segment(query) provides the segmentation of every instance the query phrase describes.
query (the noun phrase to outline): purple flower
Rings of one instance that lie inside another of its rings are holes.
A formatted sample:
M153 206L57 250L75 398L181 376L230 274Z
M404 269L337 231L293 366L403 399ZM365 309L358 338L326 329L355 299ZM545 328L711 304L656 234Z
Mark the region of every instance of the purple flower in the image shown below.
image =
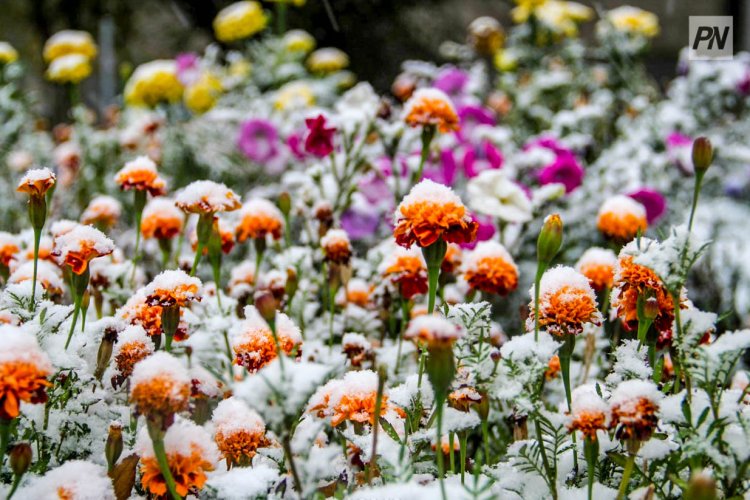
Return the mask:
M582 184L584 174L584 170L579 163L574 155L568 151L557 155L556 159L551 163L538 172L537 177L540 184L545 185L553 183L562 183L565 187L566 193L570 193Z
M750 70L747 70L745 75L743 79L739 83L737 86L737 90L741 95L745 97L750 96Z
M334 149L333 138L337 129L334 127L328 127L326 117L320 113L317 117L305 119L305 123L308 129L308 133L305 140L305 150L319 158L327 157Z
M188 86L196 81L200 77L199 64L199 57L197 53L193 52L179 53L175 58L175 62L177 67L177 73L178 79L183 85Z
M491 217L479 215L470 214L471 218L479 224L477 232L476 240L470 243L464 243L460 244L461 248L472 249L480 242L489 240L496 234L496 229Z
M501 168L504 161L501 151L489 140L484 140L475 147L469 147L464 154L463 161L464 173L467 178L472 178L478 175L482 171L490 169L497 169Z
M469 79L468 74L464 71L452 66L448 66L440 71L433 83L433 87L440 89L451 97L455 97L462 94Z
M238 149L249 159L260 164L265 164L278 156L279 152L279 142L277 130L273 124L269 121L261 119L251 119L241 123L237 144Z
M667 152L667 156L684 174L692 174L693 170L691 156L693 139L687 135L677 132L671 132L665 139L665 143Z
M663 216L666 210L666 201L663 195L654 189L646 188L642 188L638 190L630 193L627 195L642 204L646 210L648 224L651 224Z
M380 222L380 216L374 211L369 213L351 209L342 214L341 221L342 228L347 232L350 238L356 240L366 238L375 234Z
M435 162L431 162L426 166L423 177L448 186L453 186L456 179L457 169L456 161L452 149L443 149L440 154L439 161Z
M457 111L459 118L460 128L456 133L459 138L463 140L468 140L471 136L474 129L479 125L486 125L493 126L497 123L492 112L483 107L474 105L465 105L459 107Z
M666 137L665 142L668 149L678 147L691 146L693 142L692 138L684 134L677 132L672 132Z

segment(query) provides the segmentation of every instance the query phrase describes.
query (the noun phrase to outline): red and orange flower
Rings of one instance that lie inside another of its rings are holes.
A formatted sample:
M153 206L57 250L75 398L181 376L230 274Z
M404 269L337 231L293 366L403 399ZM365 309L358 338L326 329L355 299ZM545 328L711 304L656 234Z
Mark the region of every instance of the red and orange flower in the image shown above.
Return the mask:
M459 119L455 109L449 97L443 91L433 88L423 88L415 91L405 104L403 118L406 124L412 127L416 127L433 126L442 133L459 130Z
M515 290L518 284L518 270L514 261L503 245L493 241L486 241L478 244L476 248L466 257L463 266L463 278L469 285L473 289L488 293L493 293L504 296Z
M39 347L35 337L12 325L5 324L0 327L0 340L2 347L0 354L0 420L10 420L17 417L20 412L20 403L25 402L35 404L47 402L46 388L52 385L47 379L52 370L52 366L47 356Z
M158 174L156 165L148 156L141 156L125 164L125 165L115 176L115 182L124 190L148 191L153 196L163 195L166 191L166 183Z
M618 195L607 199L602 205L599 211L597 219L597 227L603 235L616 241L621 243L625 243L633 239L640 233L644 233L648 227L647 216L645 207L635 200L627 196L622 195Z
M274 240L278 240L283 236L284 220L281 211L273 204L267 200L263 199L254 199L244 204L239 214L240 220L236 229L237 238L240 243L250 239L266 238L269 234Z

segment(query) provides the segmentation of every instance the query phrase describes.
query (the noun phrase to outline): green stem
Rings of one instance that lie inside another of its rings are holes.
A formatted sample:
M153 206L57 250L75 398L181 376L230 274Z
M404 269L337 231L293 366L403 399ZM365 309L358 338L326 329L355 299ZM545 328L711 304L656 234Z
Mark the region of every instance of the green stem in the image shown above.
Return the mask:
M486 417L481 420L481 426L483 445L484 457L485 465L489 465L490 461L489 435L489 423Z
M598 455L598 442L596 438L584 437L584 454L586 458L587 465L588 481L587 485L588 487L588 500L593 500L593 486L595 478L595 472Z
M286 15L287 5L285 0L281 0L276 2L276 20L277 34L280 36L284 34L286 30Z
M574 350L576 337L572 334L566 334L564 342L559 351L559 356L562 375L568 409L568 413L572 412L572 408L571 404L572 398L570 379L570 364L573 351ZM573 452L574 471L578 471L578 464L577 451ZM575 446L576 440L576 434L572 433L572 440Z
M151 425L149 425L149 433L151 434L153 449L155 455L161 472L166 484L169 493L173 500L180 500L183 498L176 492L176 483L169 467L169 463L166 455L163 437L153 435L151 431Z
M173 339L173 335L167 334L165 332L165 341L164 345L166 353L167 352L171 352L171 347Z
M82 297L79 297L76 293L76 297L74 297L74 311L71 325L66 342L64 347L66 351L71 341L80 312L81 306Z
M428 314L434 313L436 295L439 282L440 269L447 250L447 243L441 238L430 245L422 248L423 256L427 266L429 287L428 292Z
M408 323L410 314L409 309L409 302L401 298L401 304L402 320L399 331L398 336L398 343L396 364L394 372L397 376L400 369L403 338L404 332Z
M697 207L700 191L704 174L704 172L696 172L695 178L693 198L692 203L688 226L688 232L691 232L694 220L694 217Z
M445 395L439 394L436 398L436 435L437 439L436 452L438 475L442 499L447 500L447 497L444 482L444 458L442 444L442 434L441 436L443 413L443 406Z
M190 276L195 276L196 271L202 255L204 245L202 242L198 241L195 255L193 263L190 272Z
M298 493L302 493L302 488L300 479L298 475L291 448L290 443L290 439L286 435L282 441L284 451L287 459L289 463L290 470L292 474L295 487Z
M136 266L140 259L140 253L139 255L141 236L142 215L147 199L147 191L143 190L136 190L134 193L134 205L136 228L136 238L132 262L133 267L130 280L131 284L131 287L134 286L136 271Z
M225 346L228 358L228 373L229 377L228 379L228 383L231 384L234 378L232 369L234 357L232 351L228 338L228 334L226 330L222 330Z
M455 473L455 455L453 451L454 450L455 434L454 432L449 432L449 465L451 473Z
M330 285L328 286L329 292L329 339L328 343L329 351L332 351L334 342L334 323L335 305L336 287Z
M37 282L38 261L39 255L39 251L41 235L41 229L34 228L33 270L31 299L30 301L29 308L30 312L35 310L35 293Z
M14 477L13 483L7 497L7 500L11 499L15 493L19 485L23 476L22 474L15 474Z
M535 422L536 435L542 461L547 477L547 481L553 500L557 500L556 477L553 469L551 468L544 443L538 419Z
M419 362L418 373L418 389L421 389L421 385L423 376L425 369L426 354L426 350L424 346L420 346Z
M628 484L634 467L636 455L635 453L631 453L629 456L625 465L616 500L623 500L627 491Z
M535 341L538 341L539 331L539 308L540 286L541 278L545 271L547 266L541 262L537 262L537 270L535 278L534 295L534 327Z
M467 436L466 431L462 431L459 435L460 457L460 465L459 463L462 484L464 483L465 473L465 469L467 449Z
M436 127L433 125L425 125L422 131L421 138L422 145L420 157L420 162L415 176L413 180L413 184L417 183L421 180L425 163L429 155L431 143L436 133Z
M2 466L9 441L10 435L10 430L12 422L12 419L0 419L0 467Z

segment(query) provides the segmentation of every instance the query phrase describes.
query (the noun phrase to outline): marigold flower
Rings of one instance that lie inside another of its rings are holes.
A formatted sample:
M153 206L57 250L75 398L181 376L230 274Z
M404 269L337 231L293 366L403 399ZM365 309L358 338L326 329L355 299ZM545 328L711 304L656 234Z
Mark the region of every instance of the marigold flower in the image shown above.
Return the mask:
M215 217L214 220L214 230L217 231L221 240L221 249L224 254L228 254L233 249L235 242L235 231L233 226L230 226L226 220L221 218ZM198 233L196 227L190 234L190 244L193 251L197 251L198 241ZM207 255L209 250L205 245L202 251L203 255Z
M581 333L586 324L600 325L601 321L601 314L598 309L595 294L587 278L570 267L564 266L558 266L545 272L540 282L539 311L539 325L553 335L561 336ZM534 327L534 313L527 318L526 325L527 331L532 331ZM532 299L528 310L535 311L533 285L529 293Z
M19 55L16 49L9 43L4 41L0 41L0 64L10 64L18 60Z
M116 316L123 319L133 325L141 325L150 337L162 335L161 318L162 307L157 305L152 306L148 305L144 289L140 289L127 301L123 307L118 310Z
M176 61L170 60L155 60L138 66L129 79L125 87L124 93L125 101L128 105L147 107L152 108L161 103L175 103L182 98L184 88L178 78Z
M593 385L584 385L573 390L571 396L571 411L569 416L570 420L567 427L572 431L579 430L588 438L593 440L597 440L597 431L607 429L609 425L609 407L605 401L597 394L596 389Z
M97 54L97 47L92 36L88 32L73 30L62 30L51 36L45 43L43 50L43 55L45 62L49 63L61 57L72 54L76 54L81 56L88 60L93 59Z
M638 301L640 296L655 298L658 312L653 322L654 327L663 334L671 334L674 317L674 303L671 295L657 274L649 268L634 262L634 258L640 253L638 249L638 242L634 240L621 250L615 272L611 300L612 310L621 320L625 328L630 331L636 329L638 324ZM640 243L642 247L647 247L652 240L645 238L641 238Z
M51 187L55 184L56 178L55 174L49 168L42 168L40 169L36 169L28 170L23 178L19 182L16 189L17 192L25 193L33 197L43 197Z
M250 463L258 448L266 446L268 441L265 435L266 428L264 422L258 413L251 409L241 400L234 398L229 398L220 402L214 411L212 417L214 428L214 439L220 452L228 464L234 464L245 465Z
M349 280L346 286L346 301L349 303L355 304L360 307L364 308L369 304L372 288L366 281L357 278Z
M240 243L250 239L265 239L269 234L274 240L278 240L283 236L284 220L282 213L274 204L267 200L263 199L254 199L245 203L239 213L240 220L236 229L237 239Z
M361 371L349 372L341 379L335 379L330 381L316 391L308 404L308 412L314 413L321 418L331 417L331 426L336 427L345 421L349 421L360 424L366 424L375 425L375 411L378 383L378 374L370 370ZM379 417L398 416L404 417L404 411L393 405L389 404L387 390L382 397Z
M614 391L610 401L612 418L610 427L616 428L615 434L618 439L623 440L634 439L640 441L647 441L651 436L657 425L659 404L662 394L652 382L641 380L628 380L620 384Z
M77 460L69 460L58 467L48 471L43 477L35 479L19 494L19 498L74 500L89 500L93 499L108 500L115 500L116 498L112 481L104 467L87 461Z
M268 22L268 18L262 8L260 3L253 1L240 1L227 6L218 13L213 22L213 26L215 35L218 40L225 43L232 42L248 38L261 31L265 28Z
M613 25L616 30L626 33L631 34L641 35L647 38L652 38L658 35L660 30L657 16L652 13L636 7L630 6L621 6L607 12L606 19Z
M208 72L204 72L194 83L186 88L184 94L184 102L187 108L194 113L199 114L205 113L215 106L223 90L223 85L220 79L214 75Z
M585 251L576 264L575 269L588 278L593 289L598 292L603 290L612 288L614 280L614 274L617 263L617 257L611 250L594 247Z
M178 359L163 351L159 351L136 363L131 376L130 402L134 405L138 413L151 417L159 416L168 417L176 413L187 409L189 400L191 380L187 370Z
M156 165L148 156L140 156L126 163L124 167L118 171L115 177L115 182L124 190L134 190L143 191L147 190L152 196L158 196L164 194L166 190L166 182L158 175Z
M55 238L53 254L61 265L66 265L70 267L72 272L78 275L82 275L87 270L89 261L93 259L111 254L115 248L114 243L101 232L92 226L78 225L70 231Z
M597 228L607 237L623 243L631 240L639 233L645 232L648 226L645 207L631 197L622 195L618 195L607 199L602 205L597 216Z
M175 481L177 494L184 497L192 493L197 495L198 491L203 488L207 480L207 472L214 470L215 464L219 458L219 453L209 433L203 428L188 420L180 420L168 428L164 437L164 447L169 469ZM144 428L137 438L136 449L140 458L141 484L146 491L158 498L167 498L168 491L165 479L162 474L149 437L147 432Z
M45 74L46 78L51 81L57 83L66 83L77 84L92 74L92 68L90 60L86 57L80 54L68 54L54 59L50 64Z
M400 293L406 301L419 294L424 294L428 291L427 274L427 269L422 255L418 248L414 247L407 249L393 245L393 248L387 255L379 267L379 273L384 276L389 278L393 283L399 287Z
M241 332L232 340L232 348L235 355L234 363L245 368L252 373L258 371L276 358L277 354L273 333L268 325L253 308L248 307L245 311L247 316L241 327ZM290 354L301 346L302 340L299 328L284 313L278 313L276 317L276 331L279 347L284 354Z
M494 293L504 296L516 289L518 282L518 270L513 259L502 244L493 241L485 241L479 243L475 249L469 253L464 262L462 268L463 277L471 288L488 293Z
M561 365L559 356L555 353L548 362L548 366L544 373L546 381L550 381L558 376L561 370Z
M184 307L193 301L200 301L200 293L202 286L200 279L190 276L181 269L164 271L155 277L145 289L146 303L151 306L158 305L162 307L168 307L175 306Z
M477 405L482 402L483 397L475 388L467 385L465 385L448 394L448 403L451 407L463 412L468 412L472 406Z
M52 385L46 378L51 374L52 366L48 357L40 348L35 337L12 325L5 324L0 327L0 343L2 347L0 351L0 419L9 420L18 416L20 412L20 405L21 401L35 404L47 402L45 389Z
M60 272L59 267L47 260L41 260L38 262L37 277L37 284L42 286L49 297L59 296L63 294L64 284ZM8 279L8 284L16 284L33 280L33 261L30 260L25 262L13 270Z
M300 81L294 81L284 85L277 91L274 103L274 107L279 110L300 109L314 105L316 100L315 95L309 85Z
M515 0L516 6L511 12L513 21L518 24L526 22L537 9L547 3L550 0Z
M172 200L160 197L151 200L145 207L142 215L141 232L145 239L155 238L162 240L171 239L182 232L184 224L184 213L177 208Z
M482 16L472 21L468 28L468 42L478 54L485 56L492 56L502 47L505 37L501 24L495 19L488 16Z
M95 197L91 200L81 216L81 223L85 225L100 225L107 228L113 227L118 221L121 214L122 207L119 201L110 196L104 195L100 195Z
M327 261L338 264L348 264L351 258L352 250L348 235L344 229L330 229L321 239L320 243Z
M422 88L415 91L404 106L403 118L406 124L412 127L434 126L442 133L459 130L459 119L455 109L449 97L442 91L435 88Z
M353 367L361 367L364 361L373 359L374 352L372 344L363 335L356 333L346 333L342 338L342 351L347 357Z
M187 213L206 214L227 211L233 211L241 207L241 202L235 193L224 185L207 180L194 181L177 194L175 205Z
M11 260L13 260L16 255L20 250L16 236L4 231L0 231L0 265L7 267L9 267Z
M255 264L250 261L244 261L241 263L233 267L230 274L229 286L230 295L234 297L239 297L250 293L255 282L256 276L256 271Z
M347 54L339 49L330 47L321 48L311 53L308 58L306 63L309 70L314 73L328 74L343 70L349 65L349 58Z
M478 228L478 223L470 218L460 198L448 187L426 179L413 187L410 192L402 201L398 207L394 216L395 227L394 234L397 243L407 248L416 243L421 247L427 247L441 238L449 243L469 243L475 239Z
M447 245L446 252L441 265L441 272L443 273L452 274L460 268L462 263L463 252L460 246L451 243Z
M130 325L118 334L116 343L114 345L112 354L115 365L121 377L126 378L131 375L136 364L150 355L154 352L154 346L145 329L139 325Z
M450 346L457 340L462 337L464 333L461 328L442 316L435 314L425 314L413 318L409 323L404 334L404 338L412 340L419 343L423 343L430 347Z

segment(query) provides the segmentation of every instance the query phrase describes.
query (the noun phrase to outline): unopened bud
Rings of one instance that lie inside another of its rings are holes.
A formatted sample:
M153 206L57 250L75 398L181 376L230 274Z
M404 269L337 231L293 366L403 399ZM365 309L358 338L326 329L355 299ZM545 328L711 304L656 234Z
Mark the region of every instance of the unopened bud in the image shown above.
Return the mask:
M713 148L709 139L705 137L697 137L693 144L692 157L695 173L704 173L709 167L713 160Z
M109 470L112 470L117 462L124 448L122 434L122 425L118 422L112 422L109 427L109 431L105 447L105 454Z
M559 214L551 214L545 219L537 241L537 254L539 262L549 264L558 252L562 244L563 234L563 224Z
M704 471L696 471L692 476L689 482L684 498L687 500L715 500L717 496L716 480Z
M288 217L291 210L291 198L289 193L285 191L280 194L278 198L278 206L280 210L285 217Z
M659 308L658 301L656 297L650 297L645 300L643 307L644 318L651 321L655 320L659 313Z
M492 56L501 48L504 40L504 35L503 30L500 24L495 18L484 16L476 19L468 26L468 42L480 56Z
M18 443L11 448L9 453L10 457L10 466L15 476L22 476L28 469L32 460L32 449L29 443Z
M270 291L261 291L255 295L254 305L263 319L270 324L275 321L277 306L278 308L278 301Z
M285 292L290 301L297 291L299 282L296 270L290 267L287 270L287 277L285 285Z

